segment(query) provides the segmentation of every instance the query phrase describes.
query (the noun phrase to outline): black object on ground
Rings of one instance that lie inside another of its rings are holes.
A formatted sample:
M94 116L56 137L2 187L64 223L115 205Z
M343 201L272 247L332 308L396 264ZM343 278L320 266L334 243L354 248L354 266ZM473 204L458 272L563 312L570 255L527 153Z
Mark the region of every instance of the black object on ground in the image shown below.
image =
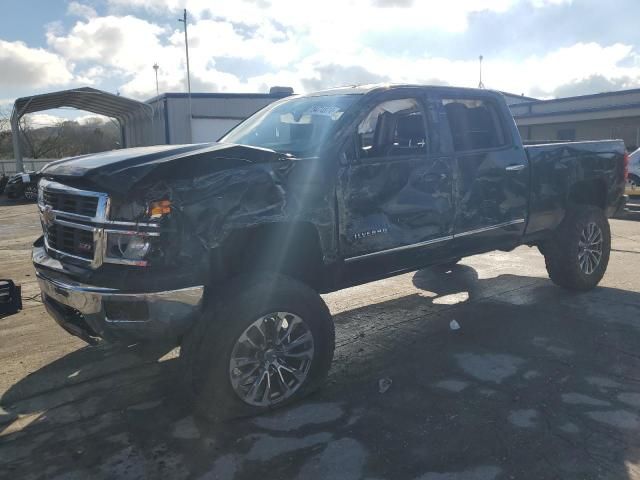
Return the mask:
M15 284L12 280L6 279L0 279L0 316L10 315L16 313L22 309L21 286Z

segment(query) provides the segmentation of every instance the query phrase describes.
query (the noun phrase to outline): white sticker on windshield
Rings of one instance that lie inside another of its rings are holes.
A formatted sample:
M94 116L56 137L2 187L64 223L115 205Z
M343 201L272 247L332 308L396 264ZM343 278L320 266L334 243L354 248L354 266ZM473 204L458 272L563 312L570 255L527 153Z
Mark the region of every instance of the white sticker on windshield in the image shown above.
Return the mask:
M340 112L340 108L336 106L329 106L315 105L305 112L305 114L312 115L316 115L333 117L336 113Z
M23 184L24 183L29 183L30 181L30 175L28 174L22 174L21 176Z

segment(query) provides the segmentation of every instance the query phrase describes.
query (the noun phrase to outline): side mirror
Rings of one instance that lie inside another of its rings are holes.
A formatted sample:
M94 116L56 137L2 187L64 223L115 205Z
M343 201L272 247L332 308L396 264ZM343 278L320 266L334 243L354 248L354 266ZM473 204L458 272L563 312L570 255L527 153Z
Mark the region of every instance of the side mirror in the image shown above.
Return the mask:
M345 166L356 163L358 158L356 147L356 142L355 135L351 135L345 143L344 146L340 152L339 157L340 165Z

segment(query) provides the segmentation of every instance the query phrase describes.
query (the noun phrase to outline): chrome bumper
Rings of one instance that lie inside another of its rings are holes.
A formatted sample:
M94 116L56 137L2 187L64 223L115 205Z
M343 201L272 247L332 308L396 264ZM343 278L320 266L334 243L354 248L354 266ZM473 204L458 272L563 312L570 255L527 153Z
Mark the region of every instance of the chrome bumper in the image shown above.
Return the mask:
M204 286L196 286L167 291L136 293L129 293L118 290L82 284L65 278L61 273L40 268L36 259L43 261L42 247L35 247L33 256L37 279L42 293L43 302L50 315L66 330L90 343L95 343L99 337L109 341L123 342L132 342L145 340L160 341L169 341L176 340L190 328L200 311L204 294Z

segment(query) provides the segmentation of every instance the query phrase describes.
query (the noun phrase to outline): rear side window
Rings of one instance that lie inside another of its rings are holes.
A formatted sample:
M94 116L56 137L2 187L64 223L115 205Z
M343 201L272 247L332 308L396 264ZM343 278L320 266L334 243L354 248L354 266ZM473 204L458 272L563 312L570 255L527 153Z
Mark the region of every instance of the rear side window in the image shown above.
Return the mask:
M408 98L386 101L377 105L359 125L357 130L358 150L359 158L371 158L390 157L419 154L427 152L427 135L424 116L417 100Z
M481 99L443 99L442 103L447 116L455 151L462 151L502 147L507 143L506 138L498 112L493 102Z

